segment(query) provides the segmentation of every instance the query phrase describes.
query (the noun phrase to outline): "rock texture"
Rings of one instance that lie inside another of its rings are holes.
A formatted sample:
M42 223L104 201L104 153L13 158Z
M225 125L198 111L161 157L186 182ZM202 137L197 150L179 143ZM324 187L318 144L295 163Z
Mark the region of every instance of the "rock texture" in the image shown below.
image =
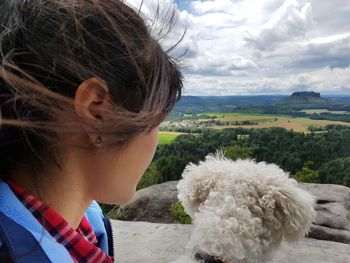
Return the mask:
M171 181L164 183L145 188L140 190L136 192L132 201L129 204L119 207L117 219L121 220L134 221L142 221L158 223L173 223L174 219L170 213L170 209L172 204L178 201L177 193L177 187L178 181Z
M312 227L309 237L317 239L335 241L350 244L350 188L338 185L322 184L310 184L302 183L301 187L312 194L316 197L316 202L317 218ZM117 219L132 221L142 221L158 223L173 223L174 221L169 210L172 204L178 201L176 188L178 181L172 181L156 185L137 191L133 199L129 204L124 206L119 209Z
M183 254L187 243L191 234L192 229L192 225L162 224L144 222L130 222L113 220L112 223L115 230L116 236L117 255L116 259L118 263L156 263L170 263L175 260ZM350 263L350 245L336 242L318 240L309 238L306 238L297 243L283 243L271 263Z
M307 184L300 184L301 188L313 194L316 198L316 204L315 208L317 212L316 220L311 229L309 236L316 239L336 241L350 244L350 188L344 186L327 184Z

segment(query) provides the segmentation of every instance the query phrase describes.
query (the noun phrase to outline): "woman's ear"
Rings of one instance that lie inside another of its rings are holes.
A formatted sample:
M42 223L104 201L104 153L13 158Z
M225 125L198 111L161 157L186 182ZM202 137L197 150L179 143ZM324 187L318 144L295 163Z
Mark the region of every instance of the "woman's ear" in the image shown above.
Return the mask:
M83 123L87 123L87 126L85 126L88 136L91 142L95 145L97 140L101 140L101 134L98 133L99 128L102 128L102 124L106 119L106 113L108 109L112 106L110 102L109 91L107 86L104 81L96 78L91 78L82 82L77 89L74 100L74 108L76 113L83 121Z
M110 107L110 103L108 103L109 93L108 88L103 81L96 78L91 78L82 82L77 89L74 100L74 107L77 114L81 118L86 121L96 121L96 123L103 121L105 118L104 111Z

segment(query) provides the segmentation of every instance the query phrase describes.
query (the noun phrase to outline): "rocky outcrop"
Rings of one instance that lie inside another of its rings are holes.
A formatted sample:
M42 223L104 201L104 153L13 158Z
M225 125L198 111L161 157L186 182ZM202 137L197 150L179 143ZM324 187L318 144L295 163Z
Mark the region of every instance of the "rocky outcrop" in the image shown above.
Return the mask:
M350 244L350 188L338 185L322 184L309 184L301 183L301 187L312 194L316 197L316 204L317 216L309 234L310 238L340 242ZM156 185L137 191L133 199L129 204L124 206L119 209L117 219L132 221L142 221L160 223L173 223L174 219L169 210L172 204L178 201L176 188L178 181L172 181Z
M129 222L112 220L112 224L115 230L116 236L115 242L117 250L116 262L131 263L155 263L169 263L175 260L184 254L185 248L189 240L192 230L192 225L162 224L143 222ZM270 263L350 263L350 245L336 242L318 240L309 238L306 238L301 241L296 243L283 243Z
M291 95L275 103L274 106L276 106L289 109L301 110L306 109L323 108L329 106L334 106L339 104L338 102L332 101L322 97L320 93L312 92L296 92Z
M140 190L135 193L133 200L126 205L119 207L117 215L117 219L121 220L134 221L142 221L160 223L173 223L174 219L171 214L170 211L172 204L178 201L177 194L177 188L176 188L178 181L171 181L164 183L145 188Z
M312 92L314 91L309 92L306 91L302 92L295 92L290 96L295 97L308 97L317 98L321 98L321 94L320 93Z
M344 186L327 184L307 184L300 184L301 188L313 194L316 198L316 203L315 208L317 212L317 217L311 229L309 236L316 239L336 241L350 244L350 188Z

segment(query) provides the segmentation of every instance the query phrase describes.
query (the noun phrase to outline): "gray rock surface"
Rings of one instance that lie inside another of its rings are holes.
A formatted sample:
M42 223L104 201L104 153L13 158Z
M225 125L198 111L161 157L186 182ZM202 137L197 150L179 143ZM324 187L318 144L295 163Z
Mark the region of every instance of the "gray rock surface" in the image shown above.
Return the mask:
M316 198L316 203L315 208L317 212L316 220L311 229L309 236L316 239L336 241L350 244L350 188L344 186L327 184L300 184L301 188L313 194Z
M350 244L350 188L344 186L327 184L311 184L301 183L300 187L312 194L316 197L316 202L317 218L311 229L309 237L322 240L328 240ZM172 204L178 201L176 188L178 181L172 181L161 184L138 190L133 199L129 204L122 207L119 210L117 219L131 221L141 221L159 223L173 223L174 221L169 210Z
M117 255L116 259L118 263L170 263L184 253L184 249L191 235L192 225L162 224L143 222L132 222L112 220L113 227L115 228L116 236ZM309 238L306 238L297 243L283 243L271 263L350 263L350 245L336 242L318 240Z
M176 187L179 181L170 181L168 182L151 186L140 190L136 192L132 200L129 204L121 206L118 211L117 219L121 220L132 221L141 221L159 223L173 223L174 219L169 211L172 204L178 201L178 197L177 196L178 192Z

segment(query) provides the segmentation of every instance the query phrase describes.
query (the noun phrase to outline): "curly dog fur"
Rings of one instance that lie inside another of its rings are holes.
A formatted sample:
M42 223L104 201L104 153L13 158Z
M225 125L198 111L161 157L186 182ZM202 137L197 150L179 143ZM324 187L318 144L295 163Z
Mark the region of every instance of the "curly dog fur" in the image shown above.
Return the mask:
M297 241L304 237L309 230L312 222L316 215L314 208L314 197L298 187L297 182L275 164L269 164L252 160L239 160L233 161L224 157L223 153L218 151L215 155L209 154L204 160L197 165L191 163L187 165L182 175L183 179L178 184L178 196L186 211L193 220L194 229L190 241L187 246L187 254L175 262L195 262L195 253L205 253L225 263L260 263L267 262L272 256L282 241Z

